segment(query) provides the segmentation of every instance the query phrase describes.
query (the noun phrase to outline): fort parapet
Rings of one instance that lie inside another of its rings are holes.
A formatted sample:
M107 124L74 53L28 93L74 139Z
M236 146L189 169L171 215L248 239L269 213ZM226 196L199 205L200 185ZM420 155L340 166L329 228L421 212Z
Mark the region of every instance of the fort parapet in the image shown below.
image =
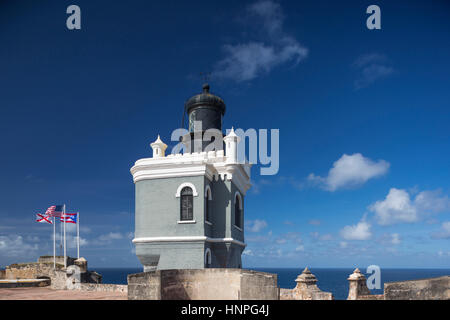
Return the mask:
M13 264L0 271L0 288L32 287L49 286L53 289L73 290L91 292L117 293L127 295L130 300L288 300L333 300L333 295L329 292L322 292L317 285L317 279L306 267L296 280L297 286L292 289L279 288L277 282L277 274L242 269L222 268L190 269L160 270L128 275L128 285L101 284L101 275L87 269L87 261L83 258L70 260L73 264L64 269L63 260L59 259L55 271L53 261L49 263L47 257L42 257L37 262ZM375 295L371 294L367 286L366 277L356 268L348 278L349 286L348 300L450 300L450 276L445 276L434 278L384 283L384 293Z
M206 269L192 269L160 270L128 275L128 299L131 300L279 300L279 290L277 284L277 275L268 273L249 270L233 268L210 268Z
M93 271L89 271L87 268L87 261L83 258L77 259L66 256L67 268L64 268L64 257L60 256L56 257L56 264L54 264L53 256L40 256L37 262L33 262L12 264L6 267L4 271L4 280L19 280L48 279L47 286L48 284L54 289L66 289L70 286L78 282L81 283L101 283L102 279L101 275ZM26 285L24 281L15 282L18 284ZM29 280L29 285L31 286L35 283Z
M312 274L308 268L305 268L301 274L297 277L296 281L297 285L294 289L280 289L280 300L334 300L332 293L322 291L318 288L317 283L317 278Z
M445 276L436 278L413 280L394 282L388 282L384 284L384 294L372 295L367 287L366 279L358 269L356 269L348 278L349 284L349 291L348 300L450 300L450 276Z

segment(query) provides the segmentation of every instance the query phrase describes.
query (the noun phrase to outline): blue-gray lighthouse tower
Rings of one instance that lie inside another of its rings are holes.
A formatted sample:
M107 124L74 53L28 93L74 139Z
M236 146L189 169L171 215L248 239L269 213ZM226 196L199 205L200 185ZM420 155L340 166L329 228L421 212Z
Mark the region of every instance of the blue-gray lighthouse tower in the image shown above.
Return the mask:
M222 132L222 120L226 109L225 102L219 97L209 92L209 85L205 84L202 92L186 101L185 110L189 118L189 133L183 137L187 152L167 155L165 153L167 146L159 137L151 145L154 157L139 159L131 169L135 186L136 199L135 208L135 237L133 241L136 247L136 254L144 267L144 271L161 269L242 268L241 255L246 245L244 239L244 197L250 186L250 163L238 163L238 144L240 140L233 129L224 138ZM213 139L202 139L211 129L218 132ZM215 147L211 149L212 140L216 140Z

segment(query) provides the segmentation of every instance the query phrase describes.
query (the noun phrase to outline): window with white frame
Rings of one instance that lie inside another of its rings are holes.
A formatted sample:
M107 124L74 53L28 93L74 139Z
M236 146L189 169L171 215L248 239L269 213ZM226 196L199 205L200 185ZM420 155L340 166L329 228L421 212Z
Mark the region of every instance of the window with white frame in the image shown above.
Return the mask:
M211 222L212 201L212 194L211 189L209 185L208 184L205 190L205 221L210 222Z
M242 222L241 224L242 218L242 200L241 196L238 192L235 194L234 213L235 226L239 228L242 228Z
M180 195L180 220L183 221L189 221L193 220L193 193L192 188L188 187L185 187L181 190Z

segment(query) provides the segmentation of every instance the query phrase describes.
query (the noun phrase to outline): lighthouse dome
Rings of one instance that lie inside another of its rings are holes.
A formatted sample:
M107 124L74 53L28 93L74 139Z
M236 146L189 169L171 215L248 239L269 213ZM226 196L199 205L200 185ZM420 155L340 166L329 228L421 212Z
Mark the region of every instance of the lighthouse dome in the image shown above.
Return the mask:
M225 113L226 106L224 100L218 96L210 93L210 87L207 83L203 85L203 89L202 93L196 95L187 100L185 104L185 111L189 114L194 110L198 108L210 107L215 108L219 110L223 116Z

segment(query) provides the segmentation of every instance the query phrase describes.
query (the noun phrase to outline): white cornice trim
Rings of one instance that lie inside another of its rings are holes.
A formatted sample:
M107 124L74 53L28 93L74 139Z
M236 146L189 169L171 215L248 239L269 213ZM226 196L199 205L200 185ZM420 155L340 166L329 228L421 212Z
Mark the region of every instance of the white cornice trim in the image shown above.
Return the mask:
M250 181L250 169L252 165L248 163L243 164L237 163L226 163L227 157L223 156L223 152L216 151L188 154L178 154L160 158L146 158L138 160L130 170L133 177L134 183L143 180L147 180L163 178L183 177L200 176L204 176L210 180L219 179L232 181L244 196L251 186Z
M179 236L177 237L146 237L136 238L131 241L134 243L144 243L167 242L200 242L202 241L214 243L233 243L244 247L247 245L243 242L232 238L212 238L204 236Z
M142 180L147 180L163 178L181 177L200 176L206 176L210 180L212 180L215 172L211 166L204 164L171 164L173 165L157 166L136 166L132 167L130 171L133 175L134 184L135 183Z
M225 242L225 243L228 242L232 243L245 247L246 245L245 243L235 239L231 238L207 238L206 242L218 243Z

